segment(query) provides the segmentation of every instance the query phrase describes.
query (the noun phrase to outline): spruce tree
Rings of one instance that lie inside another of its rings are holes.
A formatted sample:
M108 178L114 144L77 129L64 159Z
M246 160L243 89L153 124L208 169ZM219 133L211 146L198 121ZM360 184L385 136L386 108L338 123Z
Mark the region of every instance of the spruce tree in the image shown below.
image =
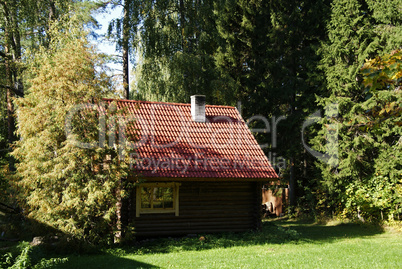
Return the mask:
M325 39L324 22L328 9L326 1L221 1L217 9L218 15L217 25L220 35L223 40L215 57L219 69L223 76L230 78L230 87L234 89L235 99L242 101L242 110L246 119L255 115L262 115L269 119L275 117L275 123L280 116L287 117L279 122L276 131L270 120L270 129L265 133L255 134L260 144L269 145L264 149L268 155L284 157L287 161L288 170L282 172L285 177L284 184L290 181L292 205L296 205L296 184L300 186L297 197L303 199L305 192L302 188L309 184L307 174L314 170L311 159L304 152L301 141L301 127L304 119L317 108L314 103L314 93L318 92L321 81L320 72L316 69L319 59L316 55L320 42ZM262 121L253 122L250 126L258 128L266 128Z
M366 59L373 58L377 55L382 55L402 47L402 21L398 14L402 5L402 1L372 1L341 0L333 2L331 19L328 25L329 42L322 47L322 65L326 80L326 87L318 98L318 102L324 107L329 104L336 104L338 108L338 114L324 120L323 128L315 139L316 148L322 151L322 146L329 131L325 126L337 126L338 138L338 155L328 164L323 163L319 164L323 178L322 190L328 193L327 205L334 212L348 216L360 217L367 216L378 217L385 208L361 198L366 196L370 196L384 187L385 181L377 180L376 171L379 162L386 162L390 152L394 150L400 135L400 127L392 125L395 117L388 122L383 122L373 130L367 131L364 126L367 121L366 112L374 108L376 103L391 103L400 99L397 92L390 91L394 86L383 87L381 91L375 94L371 94L362 86L363 76L360 70ZM384 176L393 182L398 175L394 174L393 178L389 175Z

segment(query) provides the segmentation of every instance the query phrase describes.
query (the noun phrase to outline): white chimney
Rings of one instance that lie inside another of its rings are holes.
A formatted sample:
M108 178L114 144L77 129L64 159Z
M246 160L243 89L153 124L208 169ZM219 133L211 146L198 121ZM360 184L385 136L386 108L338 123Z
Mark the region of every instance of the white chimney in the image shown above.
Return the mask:
M191 113L193 121L198 122L204 122L206 121L205 110L205 99L206 99L204 95L194 95L192 96L191 97Z

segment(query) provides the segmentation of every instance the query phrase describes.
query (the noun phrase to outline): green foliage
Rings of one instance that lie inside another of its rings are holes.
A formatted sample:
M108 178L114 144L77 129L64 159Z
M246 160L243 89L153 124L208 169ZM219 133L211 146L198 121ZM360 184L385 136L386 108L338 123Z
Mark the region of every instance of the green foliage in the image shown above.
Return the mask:
M23 72L29 68L28 60L31 56L31 52L41 46L48 47L50 43L50 39L49 28L52 21L56 21L65 14L70 12L76 14L80 19L81 25L88 25L95 22L90 15L90 11L93 6L86 0L22 0L20 1L0 1L0 96L0 202L4 203L10 206L16 206L15 194L10 187L10 177L14 171L14 160L10 154L12 147L12 143L18 139L15 133L15 119L16 115L12 101L13 98L23 97L26 87L30 87L27 82L31 72ZM7 226L11 229L14 225L7 221Z
M378 56L373 59L367 60L361 70L363 77L363 83L366 88L367 93L372 94L376 93L377 89L383 89L387 88L392 87L391 90L396 88L400 86L402 79L402 51L396 50L391 53L391 54L380 57ZM391 106L391 109L397 105L395 104ZM389 113L388 109L386 112Z
M287 117L279 121L276 131L270 121L270 129L266 132L261 132L255 135L258 142L263 145L267 145L264 150L269 155L282 156L286 161L287 169L280 172L284 179L282 184L288 184L291 178L295 180L289 183L297 194L299 206L305 209L314 207L315 201L313 192L316 187L314 161L304 150L301 141L301 127L306 117L317 109L314 100L314 93L318 92L323 82L323 77L317 67L319 60L317 52L322 41L326 39L326 34L323 30L329 12L328 1L218 1L216 9L218 30L222 41L215 55L216 62L218 69L224 77L228 79L227 87L232 89L235 100L241 100L243 117L247 119L258 114L276 121L281 116ZM264 121L254 121L249 126L253 128L266 128ZM295 199L291 199L291 203L296 206ZM311 136L310 132L304 136Z
M4 254L0 258L0 268L21 269L37 269L52 268L56 265L68 262L68 258L48 258L48 259L41 257L37 251L35 251L35 247L33 247L27 242L21 242L15 247L10 251Z
M139 22L140 5L140 1L132 0L119 0L115 1L110 1L106 2L106 5L111 2L113 9L117 6L123 6L128 9L126 11L129 15L129 19L126 23L123 18L112 19L109 24L107 33L107 37L111 40L116 41L116 50L122 51L124 42L128 42L128 46L130 53L134 56L133 52L135 47L138 40L137 35L137 29ZM124 27L128 30L128 37L123 37ZM125 22L127 25L125 26ZM127 40L123 39L127 38Z
M99 147L78 145L77 141L93 144L100 139L99 128L99 110L90 110L90 104L99 104L103 95L109 91L109 79L102 69L102 60L89 45L75 17L70 18L66 17L53 25L50 31L51 41L49 48L41 47L35 54L35 58L30 69L33 75L28 92L24 98L16 99L18 119L18 135L22 138L15 143L14 155L18 161L15 187L18 191L22 207L29 217L46 224L76 238L92 242L111 242L113 237L113 224L115 220L117 196L126 195L119 193L121 177L126 176L128 169L124 159L120 159L114 145ZM69 134L66 129L67 118L71 124ZM108 155L111 159L107 166L103 165Z
M377 219L384 218L383 214L391 219L402 213L401 203L402 185L402 153L401 127L402 117L402 93L400 89L402 73L401 52L396 51L391 54L382 56L366 62L362 69L363 83L366 87L366 101L356 104L352 109L359 120L350 122L345 126L357 134L355 139L354 148L358 147L361 142L365 143L360 146L364 150L365 156L359 158L370 166L366 168L367 174L363 180L351 183L346 190L347 200L346 209L350 211L361 210L366 219Z
M181 1L160 0L156 1L145 1L141 6L140 18L141 26L138 30L140 34L136 49L139 60L134 72L135 80L132 84L134 99L140 99L160 101L188 102L192 94L203 94L207 96L207 102L228 104L233 99L230 99L232 89L228 89L225 84L225 80L220 77L216 70L213 56L216 50L218 36L215 22L216 18L213 12L215 1L201 1L185 0Z
M402 21L397 14L402 2L397 1L387 4L383 1L364 1L342 0L333 2L331 20L328 25L329 35L329 42L322 47L322 67L326 75L327 89L317 99L320 105L337 104L339 114L322 120L323 127L315 139L316 149L322 151L328 132L328 126L336 126L338 138L339 165L316 164L321 170L323 179L321 186L323 192L327 194L326 208L342 216L376 221L389 218L397 218L401 211L400 205L401 201L400 187L401 181L401 111L402 95L400 90L401 74L400 53L396 52L389 54L392 50L402 46ZM368 57L374 59L365 61Z
M268 54L271 43L269 36L273 27L270 21L270 16L272 12L271 7L267 1L218 1L215 7L216 21L218 31L221 39L215 57L217 67L222 76L228 80L227 86L230 90L235 100L239 100L246 104L245 111L246 115L253 115L253 112L248 112L249 108L253 107L257 110L261 109L261 103L267 102L270 97L266 88L270 87L269 80L271 78L268 70L269 66ZM262 113L259 110L257 114Z

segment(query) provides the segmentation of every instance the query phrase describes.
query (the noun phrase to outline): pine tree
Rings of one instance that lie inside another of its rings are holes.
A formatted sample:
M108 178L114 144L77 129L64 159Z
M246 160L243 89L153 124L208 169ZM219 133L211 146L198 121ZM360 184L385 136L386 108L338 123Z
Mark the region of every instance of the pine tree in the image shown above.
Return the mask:
M138 39L137 34L140 21L140 15L143 11L142 7L144 4L137 0L118 0L114 1L108 1L103 4L106 8L110 3L113 9L119 5L123 9L121 18L114 19L110 21L107 36L112 41L116 42L116 49L122 53L122 62L124 98L130 99L130 83L129 78L130 72L129 68L130 54L134 60L134 53L135 55Z

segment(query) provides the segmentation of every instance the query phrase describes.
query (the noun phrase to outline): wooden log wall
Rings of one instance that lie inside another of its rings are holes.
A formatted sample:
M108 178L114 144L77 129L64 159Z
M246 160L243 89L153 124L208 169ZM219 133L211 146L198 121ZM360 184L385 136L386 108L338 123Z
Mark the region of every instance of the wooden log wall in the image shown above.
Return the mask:
M131 206L130 217L136 236L140 237L186 235L191 234L222 232L236 232L261 228L261 184L257 182L182 182L179 191L179 217L172 213L148 214L141 213L140 217L136 217L135 206ZM131 200L132 205L136 200L135 191Z

